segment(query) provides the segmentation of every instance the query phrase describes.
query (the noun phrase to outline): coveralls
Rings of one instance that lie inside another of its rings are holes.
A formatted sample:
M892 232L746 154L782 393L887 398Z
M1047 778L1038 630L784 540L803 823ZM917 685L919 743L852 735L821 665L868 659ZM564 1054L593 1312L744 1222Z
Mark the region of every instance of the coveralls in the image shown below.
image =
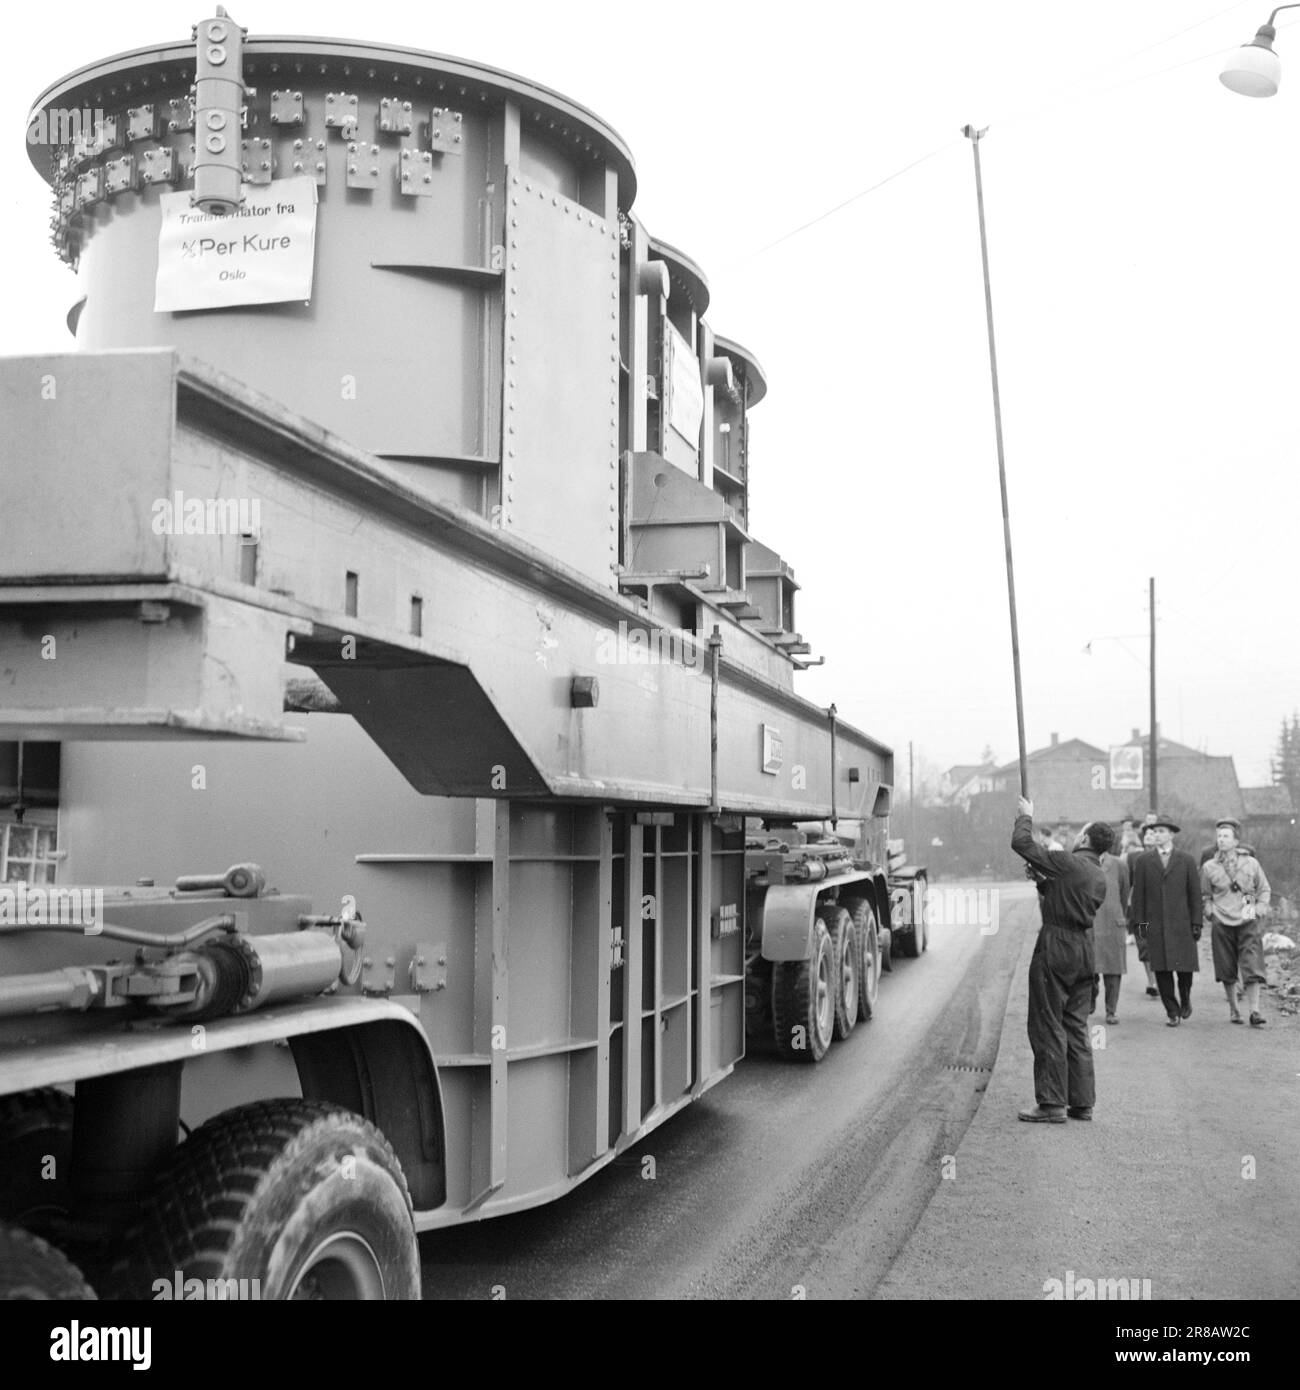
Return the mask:
M1106 880L1095 851L1086 845L1072 851L1046 851L1034 842L1031 817L1017 816L1011 843L1013 850L1033 866L1040 881L1039 898L1043 920L1029 968L1028 1034L1034 1056L1035 1095L1038 1106L1091 1108L1095 1101L1094 1067L1088 1032L1095 964L1092 928L1094 919L1106 896Z

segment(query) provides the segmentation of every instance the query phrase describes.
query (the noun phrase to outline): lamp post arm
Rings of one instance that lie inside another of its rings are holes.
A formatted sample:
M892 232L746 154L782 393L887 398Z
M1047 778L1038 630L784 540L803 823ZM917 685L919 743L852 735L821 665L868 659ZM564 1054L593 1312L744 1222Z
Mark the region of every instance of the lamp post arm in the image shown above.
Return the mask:
M1296 3L1291 3L1279 6L1273 10L1269 17L1267 26L1270 30L1274 30L1274 21L1277 14L1283 10L1295 8L1300 8L1300 0ZM1275 29L1274 32L1269 34L1270 39L1275 36Z

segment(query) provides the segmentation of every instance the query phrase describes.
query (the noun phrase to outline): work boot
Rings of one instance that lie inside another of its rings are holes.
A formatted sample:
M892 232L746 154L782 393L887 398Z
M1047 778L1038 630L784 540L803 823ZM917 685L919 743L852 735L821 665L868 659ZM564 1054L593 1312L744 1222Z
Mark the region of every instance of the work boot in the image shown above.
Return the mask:
M1067 1116L1071 1119L1082 1121L1091 1121L1093 1117L1092 1107L1088 1106L1072 1106L1067 1108Z
M1030 1109L1024 1109L1019 1112L1019 1119L1026 1122L1062 1124L1066 1122L1066 1114L1065 1107L1059 1106L1045 1106L1037 1105Z
M1182 1003L1181 1010L1181 1018L1185 1020L1189 1019L1192 1015L1192 1006L1190 1001Z

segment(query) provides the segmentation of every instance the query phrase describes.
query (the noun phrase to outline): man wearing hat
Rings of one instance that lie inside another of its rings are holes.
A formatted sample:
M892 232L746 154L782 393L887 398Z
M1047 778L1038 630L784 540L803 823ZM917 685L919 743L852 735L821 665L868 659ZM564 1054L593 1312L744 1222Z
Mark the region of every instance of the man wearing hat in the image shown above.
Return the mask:
M1138 933L1145 931L1151 968L1155 972L1157 988L1167 1014L1168 1026L1174 1027L1192 1016L1191 991L1193 974L1199 969L1198 946L1203 921L1203 904L1197 863L1190 854L1173 847L1173 838L1180 828L1166 817L1157 816L1150 824L1154 846L1135 860L1129 919ZM1174 994L1174 973L1177 977L1178 997Z
M1236 1003L1236 984L1239 976L1246 991L1250 1025L1258 1027L1267 1022L1259 1011L1259 988L1265 981L1262 942L1263 928L1261 917L1270 904L1271 890L1259 862L1239 842L1241 827L1236 818L1224 817L1216 823L1216 853L1201 867L1201 887L1206 917L1212 922L1212 949L1216 980L1223 984L1233 1024L1244 1022Z

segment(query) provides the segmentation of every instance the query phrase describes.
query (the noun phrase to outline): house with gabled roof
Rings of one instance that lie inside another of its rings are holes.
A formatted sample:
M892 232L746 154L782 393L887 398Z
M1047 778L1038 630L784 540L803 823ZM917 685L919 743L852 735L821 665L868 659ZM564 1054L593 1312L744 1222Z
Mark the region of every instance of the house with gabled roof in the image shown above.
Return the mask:
M969 809L970 797L997 789L996 778L997 769L992 762L978 764L959 764L947 769L943 775L938 791L939 804L959 806L963 810Z
M1140 821L1150 808L1149 775L1149 741L1136 728L1124 746L1142 749L1144 776L1141 790L1111 786L1110 751L1078 738L1062 740L1054 733L1049 744L1027 755L1029 790L1038 824L1054 828L1062 843L1092 819L1118 825L1125 817ZM1232 757L1211 755L1159 735L1157 745L1159 812L1184 819L1187 836L1201 838L1219 816L1245 817L1245 806ZM996 789L1018 789L1019 763L1014 761L995 770Z

